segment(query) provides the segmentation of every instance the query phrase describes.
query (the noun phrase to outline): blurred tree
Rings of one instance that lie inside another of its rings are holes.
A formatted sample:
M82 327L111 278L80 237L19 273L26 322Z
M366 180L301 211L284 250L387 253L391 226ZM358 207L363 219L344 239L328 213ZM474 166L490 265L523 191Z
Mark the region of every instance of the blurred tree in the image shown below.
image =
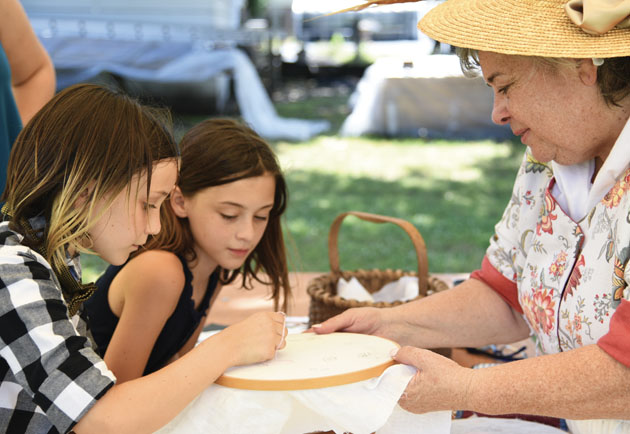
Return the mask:
M249 16L249 18L261 18L265 17L267 8L270 0L247 0L246 4L246 8Z

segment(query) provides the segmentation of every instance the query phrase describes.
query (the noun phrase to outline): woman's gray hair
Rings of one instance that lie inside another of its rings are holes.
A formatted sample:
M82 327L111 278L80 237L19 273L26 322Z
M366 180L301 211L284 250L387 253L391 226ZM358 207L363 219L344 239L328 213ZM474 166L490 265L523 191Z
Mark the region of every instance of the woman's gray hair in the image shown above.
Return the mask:
M620 106L620 102L630 95L630 57L620 57L606 58L602 65L598 66L597 82L602 96L609 106ZM459 58L464 75L468 77L473 77L478 75L480 67L478 52L479 51L467 48L457 48L456 51ZM560 66L566 66L574 64L575 59L563 58L554 58L531 56L532 59L540 64L550 66L556 69Z

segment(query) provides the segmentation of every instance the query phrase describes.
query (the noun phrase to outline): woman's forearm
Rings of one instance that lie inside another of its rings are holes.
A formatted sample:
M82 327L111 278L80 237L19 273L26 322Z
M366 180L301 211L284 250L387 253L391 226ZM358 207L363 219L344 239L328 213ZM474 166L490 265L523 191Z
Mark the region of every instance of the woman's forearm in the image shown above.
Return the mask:
M569 351L507 363L495 367L473 370L471 385L465 409L491 414L523 413L573 419L630 419L630 387L630 369L611 357L595 344Z
M469 279L456 287L391 309L385 316L388 323L387 330L391 337L403 345L410 345L423 348L481 346L496 343L512 343L526 338L529 334L529 330L524 320L494 291L482 282L474 279Z

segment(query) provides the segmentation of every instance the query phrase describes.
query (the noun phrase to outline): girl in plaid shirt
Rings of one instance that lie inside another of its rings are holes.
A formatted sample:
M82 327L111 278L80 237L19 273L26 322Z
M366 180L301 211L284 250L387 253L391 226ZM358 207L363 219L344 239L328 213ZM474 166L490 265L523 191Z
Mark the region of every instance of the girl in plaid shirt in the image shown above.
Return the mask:
M175 186L179 161L178 150L166 121L157 113L125 96L95 85L77 85L62 91L40 110L19 135L11 153L0 234L0 432L40 433L77 432L153 432L169 421L229 366L269 360L283 344L284 322L281 313L264 313L245 325L251 333L248 342L236 341L232 333L222 333L209 339L167 367L148 376L117 385L115 377L91 345L82 307L82 302L92 294L94 286L81 284L79 252L93 252L112 264L121 264L152 235L160 231L159 208Z

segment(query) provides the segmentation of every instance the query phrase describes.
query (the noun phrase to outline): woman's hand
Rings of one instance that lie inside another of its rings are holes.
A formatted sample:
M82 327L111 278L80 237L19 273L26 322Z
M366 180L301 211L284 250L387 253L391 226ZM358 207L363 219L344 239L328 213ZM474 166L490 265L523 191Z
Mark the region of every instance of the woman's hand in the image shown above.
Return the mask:
M413 413L422 413L434 411L467 409L470 405L467 401L469 387L471 383L473 373L472 369L462 367L455 362L432 351L408 346L400 349L393 358L398 362L416 367L418 371L411 380L399 401L399 405L406 410Z
M384 327L386 323L384 316L387 309L366 307L367 308L355 308L349 309L319 324L312 326L312 330L318 334L326 334L334 332L347 332L368 334L386 337L384 331Z
M268 360L274 357L276 350L283 348L286 344L285 339L287 332L285 325L285 315L281 312L261 312L252 315L244 320L241 321L228 327L220 333L230 345L232 353L232 366L244 365L256 363Z

